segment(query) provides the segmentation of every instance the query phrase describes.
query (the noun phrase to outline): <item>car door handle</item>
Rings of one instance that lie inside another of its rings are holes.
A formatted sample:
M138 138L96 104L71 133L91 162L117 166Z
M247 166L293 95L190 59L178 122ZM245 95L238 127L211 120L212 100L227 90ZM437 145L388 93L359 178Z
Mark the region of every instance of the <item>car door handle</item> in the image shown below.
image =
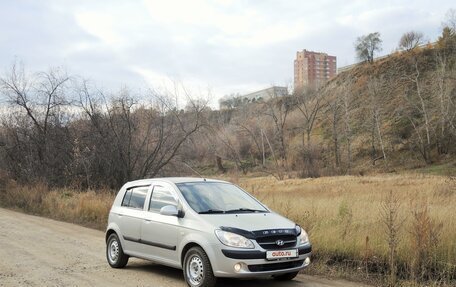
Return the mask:
M146 223L150 223L152 221L148 219L144 219L144 220Z

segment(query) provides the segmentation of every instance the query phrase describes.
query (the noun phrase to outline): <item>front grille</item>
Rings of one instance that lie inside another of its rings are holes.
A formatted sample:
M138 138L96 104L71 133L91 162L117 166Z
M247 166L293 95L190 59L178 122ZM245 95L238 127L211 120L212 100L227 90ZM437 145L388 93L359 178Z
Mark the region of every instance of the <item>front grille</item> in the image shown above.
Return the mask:
M256 238L257 243L263 248L267 250L272 250L283 249L293 247L295 247L297 242L297 237L294 235L274 235L272 236L268 236ZM279 240L283 241L283 245L278 245L277 242Z
M254 272L274 271L279 270L294 268L302 266L304 260L297 260L299 261L284 262L267 264L249 265L248 266L249 271Z

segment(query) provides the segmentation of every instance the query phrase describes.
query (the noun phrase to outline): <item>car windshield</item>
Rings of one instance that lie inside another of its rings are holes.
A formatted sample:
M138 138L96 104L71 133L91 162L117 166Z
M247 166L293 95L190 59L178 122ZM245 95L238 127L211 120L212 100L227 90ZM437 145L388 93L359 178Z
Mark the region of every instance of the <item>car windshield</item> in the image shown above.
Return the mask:
M182 183L176 184L177 186L192 209L201 214L241 213L268 212L262 205L246 192L233 184L217 182L194 182L190 183Z

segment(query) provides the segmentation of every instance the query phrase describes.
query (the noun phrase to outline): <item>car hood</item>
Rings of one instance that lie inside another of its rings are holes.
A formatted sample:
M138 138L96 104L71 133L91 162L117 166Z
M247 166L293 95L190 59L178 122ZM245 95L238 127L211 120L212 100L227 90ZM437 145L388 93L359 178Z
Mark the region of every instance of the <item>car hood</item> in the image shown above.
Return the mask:
M288 229L295 228L295 223L284 217L272 212L268 213L251 213L229 214L209 214L201 215L201 218L205 221L210 224L215 228L225 227L229 227L241 229L248 231L264 230L271 229Z

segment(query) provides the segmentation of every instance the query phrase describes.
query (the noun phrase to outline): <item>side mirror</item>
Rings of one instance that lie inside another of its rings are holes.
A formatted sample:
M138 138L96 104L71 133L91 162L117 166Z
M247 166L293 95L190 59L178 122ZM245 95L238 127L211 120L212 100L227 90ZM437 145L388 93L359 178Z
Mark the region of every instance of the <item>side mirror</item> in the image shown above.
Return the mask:
M178 216L179 214L179 212L176 206L172 205L165 205L167 206L163 206L160 210L160 214L162 215L169 216Z

